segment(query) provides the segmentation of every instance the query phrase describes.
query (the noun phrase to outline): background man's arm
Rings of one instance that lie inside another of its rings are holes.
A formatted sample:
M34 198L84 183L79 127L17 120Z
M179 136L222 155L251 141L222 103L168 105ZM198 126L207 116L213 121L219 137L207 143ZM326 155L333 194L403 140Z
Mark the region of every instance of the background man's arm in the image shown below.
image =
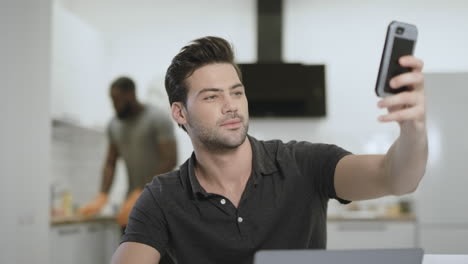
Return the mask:
M107 202L108 198L108 193L112 184L114 177L116 165L119 154L117 148L114 144L110 143L108 147L107 155L105 161L102 173L102 177L101 188L99 193L95 199L91 202L79 209L78 213L84 215L92 215L97 213L104 207Z
M108 150L103 170L102 175L101 192L102 193L108 194L109 191L113 182L117 160L119 156L119 154L117 148L114 144L110 143L108 147Z

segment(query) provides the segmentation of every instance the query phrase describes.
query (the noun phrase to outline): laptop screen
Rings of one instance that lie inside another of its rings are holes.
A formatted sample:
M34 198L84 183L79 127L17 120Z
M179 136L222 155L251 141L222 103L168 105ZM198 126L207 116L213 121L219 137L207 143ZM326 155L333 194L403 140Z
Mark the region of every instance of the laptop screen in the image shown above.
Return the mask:
M419 248L414 248L410 249L386 249L342 250L263 250L255 253L254 264L331 264L341 264L339 263L352 264L421 264L423 257L423 250Z

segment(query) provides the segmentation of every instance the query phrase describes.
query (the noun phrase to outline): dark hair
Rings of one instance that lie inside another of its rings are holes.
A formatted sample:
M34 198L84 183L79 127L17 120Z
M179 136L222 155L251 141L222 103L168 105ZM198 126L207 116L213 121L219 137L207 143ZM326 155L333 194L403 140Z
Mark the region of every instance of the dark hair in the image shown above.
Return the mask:
M214 63L229 63L233 65L242 81L242 76L238 67L234 62L234 53L230 44L224 39L212 36L208 36L194 40L186 46L182 48L178 54L173 59L166 73L165 80L165 86L168 96L170 105L175 102L180 102L184 105L186 104L187 94L187 88L185 80L192 75L194 71L203 66Z
M133 80L125 76L122 76L113 81L110 87L113 88L119 88L121 91L126 92L135 92L135 84Z

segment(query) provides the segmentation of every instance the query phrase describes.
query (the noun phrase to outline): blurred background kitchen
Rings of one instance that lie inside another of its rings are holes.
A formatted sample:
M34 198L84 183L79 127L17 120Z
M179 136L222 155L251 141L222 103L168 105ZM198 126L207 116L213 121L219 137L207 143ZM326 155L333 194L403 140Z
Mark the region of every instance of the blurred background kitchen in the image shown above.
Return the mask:
M119 75L129 75L136 81L138 96L143 102L169 108L164 88L164 75L171 59L188 41L206 35L214 35L226 38L234 44L238 63L247 64L279 60L283 63L319 67L317 92L311 96L322 107L310 111L305 117L291 101L276 102L282 106L273 111L260 112L250 122L250 134L262 139L304 140L337 144L355 153L384 153L399 133L397 124L379 124L376 117L382 113L376 106L374 88L387 25L392 19L416 24L420 30L415 55L425 60L430 156L426 175L417 191L412 195L352 203L346 207L333 202L329 203L328 248L385 248L422 247L428 254L468 254L468 197L465 190L468 185L468 124L466 120L468 91L468 2L461 0L431 1L377 1L297 0L269 1L278 8L257 8L262 0L181 1L143 0L131 1L99 0L2 0L0 4L1 112L3 116L0 140L0 202L1 208L0 263L107 263L119 242L120 230L114 220L116 210L124 198L127 185L124 165L119 163L109 202L100 215L87 219L75 216L76 209L94 197L100 186L101 172L107 141L105 130L108 121L114 115L109 95L109 83ZM190 156L192 147L189 139L181 129L176 129L179 165ZM272 46L272 52L261 49Z

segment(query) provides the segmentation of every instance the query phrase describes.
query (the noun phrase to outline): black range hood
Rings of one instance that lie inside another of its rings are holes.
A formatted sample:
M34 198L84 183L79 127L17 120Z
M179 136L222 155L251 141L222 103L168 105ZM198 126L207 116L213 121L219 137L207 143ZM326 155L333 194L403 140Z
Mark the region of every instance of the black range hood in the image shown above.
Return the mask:
M326 115L325 94L325 65L305 65L298 63L282 63L282 42L283 4L282 0L257 0L257 54L258 62L253 64L239 64L243 77L243 81L249 101L249 112L251 117L322 117Z
M283 5L282 0L257 0L257 56L258 62L265 63L282 63L282 28L283 18L282 13Z

